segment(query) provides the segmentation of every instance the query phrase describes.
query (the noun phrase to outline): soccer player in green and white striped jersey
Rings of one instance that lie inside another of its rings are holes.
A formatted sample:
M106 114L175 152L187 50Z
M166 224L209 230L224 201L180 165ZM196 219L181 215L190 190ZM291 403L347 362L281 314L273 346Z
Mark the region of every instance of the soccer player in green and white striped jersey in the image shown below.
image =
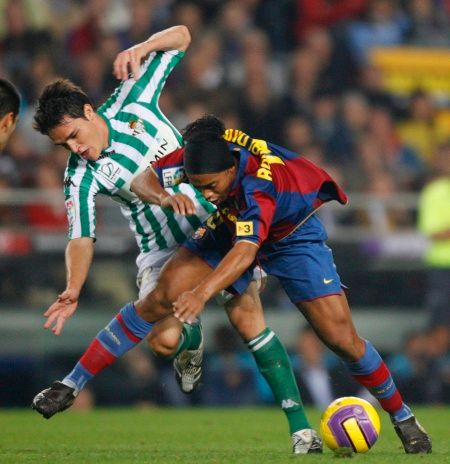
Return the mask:
M141 252L138 258L139 276L143 278L139 297L147 296L154 287L160 269L181 242L197 228L214 208L189 185L178 186L182 170L165 170L165 186L173 186L169 194L173 201L186 195L194 202L178 204L179 215L142 202L130 189L131 182L146 169L151 161L180 147L180 136L158 108L158 99L167 76L182 56L189 43L189 33L184 26L177 26L156 34L146 41L120 53L114 64L114 74L124 81L110 99L96 111L84 92L68 80L60 80L47 86L40 98L35 118L35 128L71 151L65 181L66 204L69 220L69 243L66 250L67 287L44 314L47 318L45 326L59 336L66 321L76 310L79 294L86 279L92 259L95 235L95 199L98 194L108 195L119 202L135 233ZM34 397L32 406L47 419L69 407L87 382L150 333L152 347L162 356L175 356L174 365L182 390L187 393L192 391L200 380L202 352L201 328L199 324L183 325L176 318L167 316L168 304L161 313L157 308L148 319L138 313L134 304L129 302L96 336L72 371L61 382L57 381ZM307 422L286 352L274 333L266 327L254 281L244 294L227 302L228 313L245 315L251 330L259 334L254 340L247 340L259 364L287 416L292 433L307 428ZM158 294L158 309L162 300L173 301L174 294ZM127 79L130 66L135 79ZM141 59L148 56L141 67Z
M59 336L66 321L76 310L80 292L88 274L92 259L96 234L96 195L106 195L118 202L134 233L140 250L137 260L138 269L139 297L143 296L152 289L161 268L177 246L185 241L215 209L191 186L179 188L176 184L179 172L169 172L168 184L173 180L172 194L180 191L193 199L195 206L187 217L143 202L130 190L131 181L155 160L179 147L182 137L160 110L158 101L168 76L182 57L190 42L190 34L185 26L176 26L152 35L148 40L120 53L114 63L114 73L122 82L113 94L97 111L84 91L67 79L60 79L46 87L40 96L35 117L35 129L49 136L55 144L64 146L70 153L64 181L65 200L69 224L69 242L66 249L67 287L45 313L47 320L45 326ZM199 326L186 326L179 352L188 348L195 351L201 343L201 330Z
M120 204L123 213L135 234L140 251L137 261L140 279L145 270L164 261L175 246L185 241L215 208L192 188L188 194L196 200L196 212L186 220L180 215L176 217L172 212L143 203L130 190L130 184L134 177L148 167L152 161L180 146L181 136L159 109L158 100L167 77L183 56L188 40L181 32L182 28L162 32L159 39L152 39L145 44L152 44L150 49L173 48L179 39L178 49L152 52L140 68L138 80L126 79L106 102L96 111L85 93L69 81L63 79L50 84L43 92L36 118L36 127L43 133L48 134L56 144L65 146L71 151L65 175L65 194L69 225L69 253L75 239L86 238L90 248L95 238L96 213L95 200L98 194L109 196ZM155 41L159 40L163 44L156 48ZM58 102L65 100L64 106Z

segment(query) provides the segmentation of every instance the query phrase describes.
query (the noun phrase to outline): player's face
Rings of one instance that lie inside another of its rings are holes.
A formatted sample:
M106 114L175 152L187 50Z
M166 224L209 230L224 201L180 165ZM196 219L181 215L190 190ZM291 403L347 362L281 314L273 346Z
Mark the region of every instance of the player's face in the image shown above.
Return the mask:
M203 195L207 200L216 205L221 203L226 200L231 190L236 174L236 168L233 167L223 171L215 173L188 175L190 183L196 187Z
M85 105L85 118L74 118L67 116L64 117L63 122L49 131L49 136L56 145L60 145L72 152L89 161L96 161L100 155L105 146L101 132L100 132L95 119L96 114L90 105Z

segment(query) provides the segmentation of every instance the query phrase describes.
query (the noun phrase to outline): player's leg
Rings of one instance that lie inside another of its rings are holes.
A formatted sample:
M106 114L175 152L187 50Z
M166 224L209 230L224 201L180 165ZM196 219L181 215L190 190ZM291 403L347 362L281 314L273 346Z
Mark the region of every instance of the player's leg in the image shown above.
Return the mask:
M197 257L199 266L192 273L185 269L190 265L189 260L182 257L176 261L179 268L177 279L173 277L175 266L168 266L168 273L160 280L155 288L146 296L135 303L128 303L119 312L95 337L73 369L61 382L54 382L52 386L42 391L33 399L32 406L46 418L50 418L56 413L64 410L71 406L76 396L86 383L141 341L152 329L153 323L172 314L172 309L169 301L183 291L194 287L211 269ZM196 338L201 341L201 334L196 337L191 329L192 337L188 338L187 343ZM180 352L183 348L183 343L180 347ZM165 289L163 285L171 287ZM204 265L200 270L200 264ZM187 250L185 254L190 254Z
M162 357L172 359L176 377L181 389L185 393L192 393L200 382L202 373L203 345L202 329L199 321L193 324L181 324L177 319L173 317L172 304L182 292L192 289L212 271L211 267L201 258L185 248L179 248L163 268L158 278L155 289L149 293L136 304L138 311L141 310L144 317L146 308L154 308L159 314L163 314L165 310L169 310L169 315L156 323L149 337L149 343L153 352Z
M72 405L78 392L84 387L86 383L121 356L132 348L148 334L152 328L153 324L141 318L137 313L133 303L127 303L119 312L103 329L99 331L71 372L61 381L56 381L48 388L36 395L32 402L32 407L47 419L59 412L63 411Z
M367 388L379 401L382 407L389 413L398 433L407 452L431 452L431 443L427 435L421 429L408 406L404 403L397 389L390 372L373 345L359 336L354 326L346 297L342 290L340 279L335 267L331 250L322 242L303 242L294 236L275 245L269 251L270 263L266 271L277 276L289 297L297 306L326 345L342 358L356 381Z
M163 273L162 269L169 258L165 258L156 266L147 269L141 273L141 278L139 284L139 299L143 301L145 297L158 287L157 293L160 299L166 300L174 297L168 293L176 294L177 291L184 291L190 289L185 287L181 288L173 289L175 281L171 276L176 269L178 283L191 284L189 278L192 274L191 265L195 266L195 262L198 258L182 249L171 256L174 261L173 264L168 263ZM200 344L196 339L200 336L201 330L197 328L199 324L194 324L190 325L186 323L182 324L175 318L170 315L174 312L170 309L169 314L155 323L148 337L149 346L156 355L166 358L172 358L184 349L190 348L191 345ZM211 272L211 268L200 262L198 265L203 267L207 272ZM187 269L188 278L182 275L184 266L190 267ZM144 303L157 306L157 301ZM204 275L197 270L193 275ZM172 286L172 291L167 287ZM161 288L167 289L161 292ZM161 313L164 314L166 310Z
M231 323L244 341L254 357L259 370L268 383L276 401L281 407L287 418L293 442L293 452L297 454L313 453L322 451L322 443L316 432L312 429L305 413L301 398L287 352L275 333L267 327L257 288L257 283L253 280L243 295L236 296L227 302L225 306Z
M185 393L192 393L198 386L201 381L203 353L203 340L201 323L198 319L195 324L180 323L174 316L168 316L155 324L147 339L151 350L158 356L168 359L173 359L175 372L175 377L181 389ZM140 299L147 295L155 288L160 277L162 267L169 258L164 258L158 263L140 273L138 286ZM180 262L177 267L181 269Z
M298 307L309 321L318 335L326 345L342 358L356 381L368 389L378 400L385 411L389 413L397 433L401 439L407 453L431 452L431 441L418 423L410 409L403 401L388 368L373 345L368 341L361 338L357 333L352 320L350 310L344 292L340 295L333 295L307 302L299 303Z

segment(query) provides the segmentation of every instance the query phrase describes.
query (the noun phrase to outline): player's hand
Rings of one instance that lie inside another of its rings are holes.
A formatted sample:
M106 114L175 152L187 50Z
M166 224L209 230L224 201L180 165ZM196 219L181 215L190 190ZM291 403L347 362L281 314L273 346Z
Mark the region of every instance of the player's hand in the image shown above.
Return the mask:
M149 53L144 45L145 44L138 44L123 51L118 54L113 64L113 74L117 79L126 80L132 76L136 81L139 77L141 60Z
M73 314L76 310L78 304L79 292L72 289L67 289L59 295L57 299L47 310L44 315L47 319L44 325L44 328L49 329L50 328L55 335L60 335L65 323Z
M189 324L193 323L198 315L199 315L204 308L205 302L193 291L189 291L181 294L173 305L174 315L182 323L186 322Z
M161 201L161 207L168 208L172 209L175 213L187 216L195 214L196 208L194 203L192 199L188 196L184 194L180 193L173 194L175 195L165 196Z

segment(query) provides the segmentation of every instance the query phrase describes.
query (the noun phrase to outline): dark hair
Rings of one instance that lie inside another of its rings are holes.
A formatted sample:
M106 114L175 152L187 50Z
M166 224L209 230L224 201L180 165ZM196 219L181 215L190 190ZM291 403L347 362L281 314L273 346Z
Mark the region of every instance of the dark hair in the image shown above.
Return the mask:
M17 90L14 85L10 82L4 79L0 79L0 118L2 118L7 114L12 112L15 116L18 114L20 105L20 96Z
M209 140L221 139L225 132L225 127L222 121L213 115L209 114L210 115L205 115L186 126L182 131L185 142Z
M38 100L35 114L33 127L42 134L48 135L49 131L60 124L66 116L73 118L85 118L84 111L84 106L87 104L93 105L86 93L80 87L76 85L68 79L60 79L46 86Z
M185 144L184 161L184 166L187 174L200 174L221 172L234 166L234 159L223 136L225 132L225 127L222 121L213 115L206 115L189 124L182 132Z

